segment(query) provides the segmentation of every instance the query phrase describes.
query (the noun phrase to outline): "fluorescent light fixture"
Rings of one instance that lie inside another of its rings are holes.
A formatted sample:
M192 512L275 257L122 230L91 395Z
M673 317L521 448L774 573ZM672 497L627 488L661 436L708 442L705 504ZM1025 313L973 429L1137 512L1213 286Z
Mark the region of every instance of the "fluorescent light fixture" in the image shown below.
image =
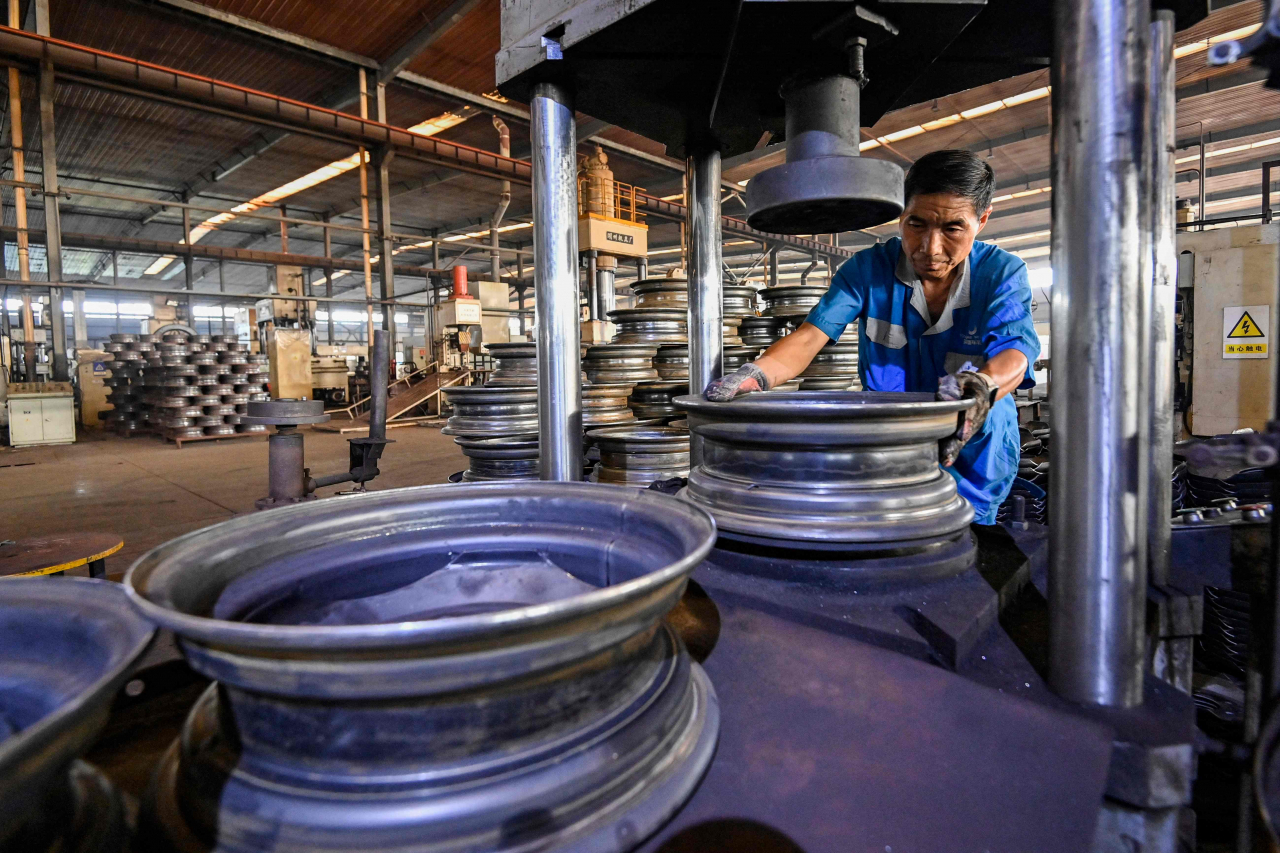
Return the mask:
M996 243L997 245L1034 239L1042 238L1050 235L1051 231L1046 229L1038 231L1019 234L994 239L990 242Z
M277 202L350 171L360 165L360 155L357 153L325 165L309 173L279 186L248 201L207 219L191 230L191 241L197 242L218 227L234 219L240 214L254 211ZM457 113L447 112L407 128L409 132L424 136L432 136L467 120L474 111L462 110ZM163 271L175 260L177 256L165 256L156 260L144 271L144 275L154 275ZM367 151L364 162L368 162Z
M1272 146L1280 143L1280 137L1274 137L1258 141L1205 152L1205 160L1243 151ZM1197 154L1176 158L1175 163L1179 165L1200 160L1198 152Z
M1050 95L1050 88L1046 86L984 104L935 120L901 130L860 143L860 151L869 150L907 138L951 126L961 121L973 119L1012 107L1046 98Z
M1241 39L1254 33L1261 27L1260 23L1240 28L1213 36L1208 38L1174 48L1174 57L1178 59L1207 50L1209 46L1224 41Z
M1048 256L1051 251L1050 247L1047 246L1011 252L1024 260Z

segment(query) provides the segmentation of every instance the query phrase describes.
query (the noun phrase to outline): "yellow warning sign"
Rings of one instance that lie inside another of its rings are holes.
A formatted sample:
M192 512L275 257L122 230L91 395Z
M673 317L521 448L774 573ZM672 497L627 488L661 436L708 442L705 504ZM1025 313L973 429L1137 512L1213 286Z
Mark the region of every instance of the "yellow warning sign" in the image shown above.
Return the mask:
M1229 338L1265 338L1265 333L1258 326L1250 315L1248 311L1245 311L1236 323L1227 336Z
M1250 306L1232 306L1224 308L1223 323L1223 359L1267 359L1269 355L1270 305L1252 305Z

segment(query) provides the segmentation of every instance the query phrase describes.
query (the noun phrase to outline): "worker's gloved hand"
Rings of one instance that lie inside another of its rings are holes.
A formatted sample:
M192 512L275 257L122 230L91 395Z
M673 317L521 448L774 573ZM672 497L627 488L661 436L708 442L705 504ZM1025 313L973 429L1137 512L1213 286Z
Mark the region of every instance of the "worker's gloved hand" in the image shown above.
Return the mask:
M712 381L705 389L704 395L707 400L715 402L727 402L743 393L769 390L770 384L763 370L753 362L748 362L732 373Z
M976 371L972 364L966 363L960 370L953 374L941 378L937 395L938 400L952 401L968 398L975 399L975 405L962 413L957 430L954 434L940 441L940 462L945 467L952 466L966 443L982 428L999 389L994 379L987 375Z

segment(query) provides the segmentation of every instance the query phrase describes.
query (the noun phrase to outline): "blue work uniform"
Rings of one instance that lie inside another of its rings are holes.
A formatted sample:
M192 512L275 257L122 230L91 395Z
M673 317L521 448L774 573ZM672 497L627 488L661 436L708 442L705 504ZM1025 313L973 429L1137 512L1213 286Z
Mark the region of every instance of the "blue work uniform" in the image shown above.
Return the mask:
M1034 386L1032 367L1041 350L1031 315L1031 294L1025 262L991 244L975 242L951 288L947 302L936 322L931 322L923 287L897 237L857 253L839 268L828 291L806 319L834 341L855 319L859 325L859 370L863 387L875 391L936 393L940 378L971 362L977 369L998 353L1014 348L1027 356L1027 372L1019 388ZM976 523L995 524L998 507L1008 495L1018 468L1020 449L1016 408L1011 394L994 403L982 429L963 448L950 472L956 479L960 493L974 505Z

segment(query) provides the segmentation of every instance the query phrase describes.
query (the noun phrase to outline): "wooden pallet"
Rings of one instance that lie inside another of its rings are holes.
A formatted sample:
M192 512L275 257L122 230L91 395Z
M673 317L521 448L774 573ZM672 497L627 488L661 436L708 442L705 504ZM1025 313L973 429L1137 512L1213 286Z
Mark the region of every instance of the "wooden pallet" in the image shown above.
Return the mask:
M176 437L170 429L155 433L160 437L175 444L177 449L181 449L184 443L193 442L245 439L252 438L265 438L271 433L267 432L251 433L237 433L233 435L204 435L197 437Z

